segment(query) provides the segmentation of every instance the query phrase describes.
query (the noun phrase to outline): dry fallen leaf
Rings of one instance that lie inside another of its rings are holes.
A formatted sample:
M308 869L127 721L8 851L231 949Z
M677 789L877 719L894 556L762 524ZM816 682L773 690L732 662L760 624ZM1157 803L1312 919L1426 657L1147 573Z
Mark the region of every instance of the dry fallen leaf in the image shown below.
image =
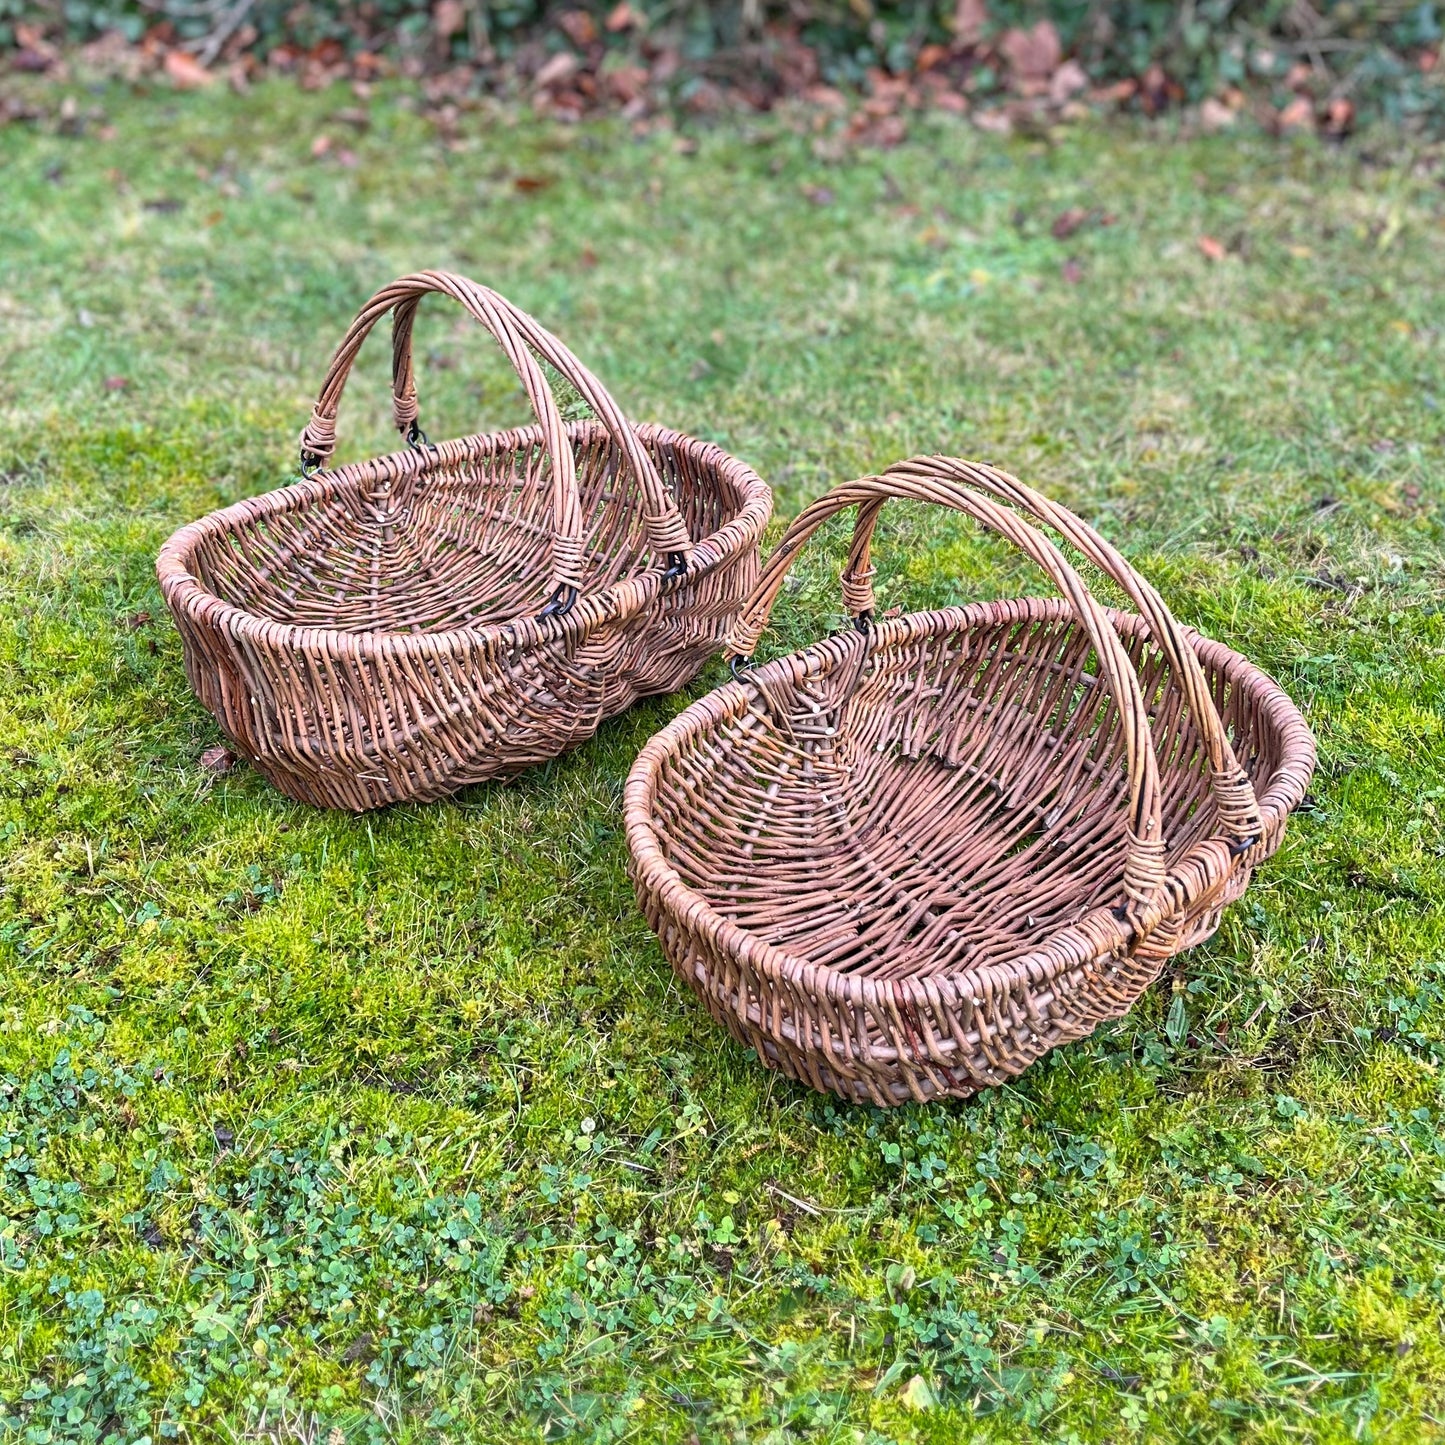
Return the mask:
M626 0L622 0L608 14L605 23L606 29L614 34L632 28L640 27L643 18Z
M1049 100L1052 105L1062 106L1089 87L1089 77L1080 64L1074 59L1066 59L1054 72L1049 82Z
M527 194L535 193L544 189L552 184L552 178L543 176L522 175L515 177L513 184L517 191Z
M571 9L558 16L558 25L573 43L581 49L585 49L595 43L598 38L597 24L592 15L583 9Z
M148 611L142 610L130 614L124 622L128 631L136 631L152 622L152 614Z
M1237 120L1236 112L1220 100L1210 97L1201 104L1199 111L1200 124L1205 131L1216 132L1233 126Z
M574 75L579 67L578 58L569 52L562 51L552 56L543 64L534 77L536 86L542 90L560 86Z
M1308 97L1298 96L1279 112L1275 122L1281 131L1298 130L1312 131L1315 127L1315 119L1313 103Z
M131 384L128 377L117 375L113 375L105 378L103 386L107 392L117 392L127 390Z
M163 64L165 72L175 88L185 90L202 88L213 83L216 78L190 54L182 50L174 49L167 52Z
M1082 265L1076 258L1068 258L1063 264L1061 272L1063 280L1069 284L1078 284L1082 282L1084 274Z
M1209 261L1216 262L1224 260L1227 254L1226 247L1217 239L1208 235L1201 235L1197 240L1198 249Z
M832 204L835 198L835 193L830 187L818 185L804 186L803 193L806 199L816 206L826 206Z
M200 759L201 768L216 776L223 776L233 769L237 760L237 755L224 745L218 745L204 751Z
M315 159L319 159L325 156L330 150L333 142L328 134L321 134L315 137L310 147L310 154Z
M1063 240L1071 236L1087 223L1090 214L1082 208L1073 207L1066 210L1056 217L1051 226L1051 233L1055 239Z
M957 0L954 15L953 29L955 41L962 46L976 45L982 39L988 17L986 0Z
M1006 32L997 44L1017 83L1038 86L1046 84L1060 65L1062 58L1062 47L1057 30L1051 21L1041 20L1030 30L1015 28Z

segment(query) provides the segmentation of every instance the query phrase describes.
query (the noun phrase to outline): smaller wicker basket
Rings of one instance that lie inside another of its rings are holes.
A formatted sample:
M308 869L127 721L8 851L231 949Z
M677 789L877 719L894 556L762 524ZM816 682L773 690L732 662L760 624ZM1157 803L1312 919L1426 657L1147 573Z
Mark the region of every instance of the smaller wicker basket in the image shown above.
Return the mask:
M1255 864L1275 846L1313 771L1313 743L1300 715L1278 687L1239 656L1179 627L1155 591L1081 521L1000 471L944 458L922 458L836 489L797 517L772 557L727 646L749 658L800 546L833 514L856 506L860 512L842 584L858 627L747 671L689 708L645 746L628 780L624 810L636 894L671 963L717 1019L766 1063L818 1089L882 1105L971 1093L1017 1074L1045 1052L1126 1011L1171 954L1205 936ZM874 620L869 547L879 511L894 496L932 502L972 515L1041 565L1065 600L1019 599ZM1121 584L1141 610L1138 615L1103 609L1052 543L996 497L1049 523Z
M156 565L164 597L181 633L191 687L245 756L283 792L304 802L359 811L402 800L425 801L556 756L584 740L638 697L681 687L717 651L757 577L760 539L771 511L771 493L753 471L709 442L627 420L599 382L557 339L495 292L447 272L404 276L372 297L339 346L301 442L302 481L183 526L163 547ZM538 425L430 444L419 429L411 341L417 305L432 292L454 299L497 340L523 383ZM386 314L393 314L393 415L407 450L329 470L341 394L363 340ZM550 363L583 396L595 419L565 425L538 359Z

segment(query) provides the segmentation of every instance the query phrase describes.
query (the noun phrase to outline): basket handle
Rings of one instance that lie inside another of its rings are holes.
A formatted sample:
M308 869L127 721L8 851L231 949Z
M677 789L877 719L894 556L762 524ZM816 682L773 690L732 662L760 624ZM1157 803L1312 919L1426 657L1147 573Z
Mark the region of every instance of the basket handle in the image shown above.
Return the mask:
M1051 527L1122 587L1147 622L1153 638L1174 672L1204 742L1210 768L1210 781L1220 821L1230 837L1232 850L1237 857L1258 842L1264 830L1255 790L1230 744L1222 718L1198 658L1161 595L1094 528L1070 511L1007 473L986 464L940 456L915 457L889 468L885 476L943 477L987 491ZM874 611L868 550L877 512L865 526L862 512L843 579L846 606L855 618Z
M411 338L416 308L424 294L437 293L453 298L497 340L522 383L543 434L543 443L552 467L552 598L544 612L564 615L574 605L582 585L582 519L575 458L555 400L533 351L554 366L579 392L624 455L642 490L648 542L655 555L666 557L668 577L684 576L691 540L685 524L645 448L604 387L563 344L495 291L452 273L436 271L406 275L377 292L356 317L334 355L310 420L300 438L302 468L308 472L329 461L336 443L336 419L341 396L359 349L379 319L394 311L393 358L393 416L408 445L422 449L428 443L417 424L418 410L411 357Z
M1009 541L1043 569L1063 595L1091 641L1120 716L1127 767L1129 794L1128 835L1124 873L1125 903L1137 926L1145 916L1157 923L1149 907L1161 894L1165 881L1159 774L1145 705L1136 671L1108 617L1054 543L1015 513L956 481L940 477L887 474L841 484L804 510L792 523L767 563L757 585L739 615L724 647L733 662L751 657L785 579L804 543L832 516L851 507L859 508L858 531L868 535L887 500L898 498L925 501L963 512Z

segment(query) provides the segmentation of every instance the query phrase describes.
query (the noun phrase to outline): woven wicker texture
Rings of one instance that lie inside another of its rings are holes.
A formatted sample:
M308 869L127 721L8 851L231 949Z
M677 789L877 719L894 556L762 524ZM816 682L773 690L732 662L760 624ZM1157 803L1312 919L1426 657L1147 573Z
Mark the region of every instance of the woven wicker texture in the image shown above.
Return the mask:
M834 490L794 520L729 638L728 650L749 658L800 547L831 515L859 508L843 594L860 627L752 669L689 708L644 748L626 786L626 826L636 893L674 968L732 1034L768 1064L813 1087L880 1104L975 1093L1128 1009L1171 954L1205 937L1259 860L1274 848L1313 771L1313 740L1284 692L1241 657L1177 625L1157 593L1079 519L995 469L941 458L922 458ZM1064 600L1017 599L872 621L870 541L880 510L894 496L962 510L1006 538L1047 571ZM1044 520L1121 583L1141 613L1101 609L1058 551L1018 513Z
M180 528L163 547L157 565L162 590L183 639L187 673L196 694L257 769L285 793L304 802L359 811L399 800L428 800L559 755L644 694L671 691L687 682L719 647L758 576L758 544L771 511L771 493L754 472L710 443L626 420L600 383L556 338L493 291L444 272L405 276L372 297L339 346L301 442L303 480ZM431 444L420 433L411 346L416 306L429 292L450 296L495 337L519 376L537 419L535 426ZM377 320L393 314L393 413L408 450L310 475L332 457L340 397L358 351ZM595 419L565 425L537 357L548 363L578 391Z

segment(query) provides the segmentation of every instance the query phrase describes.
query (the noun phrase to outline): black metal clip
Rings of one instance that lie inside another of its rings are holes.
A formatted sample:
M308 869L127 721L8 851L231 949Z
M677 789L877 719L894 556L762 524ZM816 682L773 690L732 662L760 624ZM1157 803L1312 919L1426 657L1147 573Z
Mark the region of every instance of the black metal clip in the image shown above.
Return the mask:
M578 599L578 589L568 584L559 584L547 603L538 615L539 620L554 617L565 617L575 605Z
M854 629L860 633L865 634L869 631L873 623L873 613L871 609L866 609L856 614L852 619Z
M430 450L432 445L424 430L420 427L418 421L413 419L405 435L405 440L408 446L415 450Z
M304 478L309 478L317 472L323 465L323 459L319 454L303 448L300 453L300 475Z
M752 670L754 663L752 658L739 655L735 655L727 659L728 666L733 679L740 681L745 673Z
M668 553L667 560L668 565L663 573L663 579L664 584L685 579L687 572L687 561L686 554L681 552Z
M1231 857L1240 857L1254 847L1259 841L1259 836L1257 835L1248 839L1229 844L1229 852Z

